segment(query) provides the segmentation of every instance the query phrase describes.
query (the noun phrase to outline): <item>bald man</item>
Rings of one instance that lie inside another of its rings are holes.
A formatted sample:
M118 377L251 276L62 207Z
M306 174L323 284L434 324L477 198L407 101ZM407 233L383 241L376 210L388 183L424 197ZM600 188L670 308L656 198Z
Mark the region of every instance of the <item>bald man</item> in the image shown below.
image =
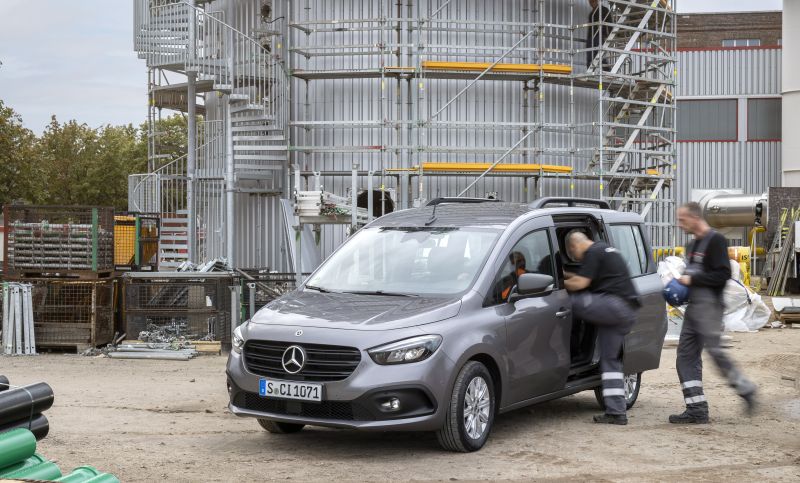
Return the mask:
M581 231L571 231L567 238L567 248L572 257L582 265L576 274L566 273L565 287L573 294L572 301L574 316L596 326L598 330L598 342L605 414L594 416L594 422L608 424L627 425L627 401L625 397L622 352L624 339L636 321L636 313L640 305L638 297L625 261L616 249L603 242L593 242Z

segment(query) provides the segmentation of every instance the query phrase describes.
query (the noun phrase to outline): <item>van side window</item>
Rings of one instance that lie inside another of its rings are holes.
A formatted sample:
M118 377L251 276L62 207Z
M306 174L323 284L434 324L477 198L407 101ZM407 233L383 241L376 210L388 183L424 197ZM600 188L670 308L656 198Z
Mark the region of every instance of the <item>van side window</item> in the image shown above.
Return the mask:
M507 301L512 289L517 283L518 277L525 273L538 273L554 276L554 259L548 230L543 229L526 234L512 249L506 256L502 267L496 277L492 287L491 293L487 296L486 306L496 305Z
M635 225L624 224L622 225L610 225L610 230L614 246L618 249L625 260L631 275L635 277L643 274L647 272L648 266L647 255L643 238L639 227Z

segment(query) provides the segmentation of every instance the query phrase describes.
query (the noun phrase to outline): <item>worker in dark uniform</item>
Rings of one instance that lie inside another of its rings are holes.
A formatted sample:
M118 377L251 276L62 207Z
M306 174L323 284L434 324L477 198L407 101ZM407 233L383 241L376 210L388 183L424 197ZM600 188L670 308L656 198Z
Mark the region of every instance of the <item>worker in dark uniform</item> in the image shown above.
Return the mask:
M605 414L594 416L594 422L599 423L626 425L627 421L622 354L624 339L636 322L636 314L640 305L637 293L633 285L626 262L616 249L603 242L593 242L581 231L572 231L567 238L567 249L575 260L583 263L576 274L565 273L565 286L572 294L573 313L575 317L597 326L603 398L606 410Z
M756 386L742 375L721 347L720 340L723 327L723 290L732 273L727 250L727 242L724 236L714 231L703 218L700 205L692 202L678 208L678 223L681 229L693 235L695 239L686 247L687 267L679 282L689 287L689 302L686 310L677 350L677 370L683 393L686 409L682 414L671 415L668 422L678 424L700 424L709 422L709 410L702 384L702 351L704 346L728 382L746 402L749 414L754 410L756 399Z
M588 33L586 43L587 48L595 49L599 48L608 37L611 32L611 26L592 25L588 29ZM588 18L588 23L610 22L610 11L608 7L603 6L601 0L588 0L592 9ZM596 50L591 50L586 52L587 62L587 69L591 66L593 59L600 53ZM608 58L603 61L608 64Z

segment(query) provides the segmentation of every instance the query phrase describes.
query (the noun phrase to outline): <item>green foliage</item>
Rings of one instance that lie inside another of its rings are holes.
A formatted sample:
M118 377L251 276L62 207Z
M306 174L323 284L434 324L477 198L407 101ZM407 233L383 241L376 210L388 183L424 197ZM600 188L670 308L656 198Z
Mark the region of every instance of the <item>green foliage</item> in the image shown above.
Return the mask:
M35 135L29 130L23 127L21 118L14 110L6 106L0 99L0 205L16 200L30 201L38 198L36 188L41 185L37 180L38 168L32 155L36 140Z
M136 127L132 125L115 126L109 125L93 128L73 120L62 123L53 116L49 125L38 139L30 130L23 127L20 116L0 101L0 205L17 201L34 204L63 205L92 205L113 206L119 210L127 209L128 174L147 172L147 150L148 140L146 124ZM159 153L180 156L186 152L186 119L180 114L158 121Z

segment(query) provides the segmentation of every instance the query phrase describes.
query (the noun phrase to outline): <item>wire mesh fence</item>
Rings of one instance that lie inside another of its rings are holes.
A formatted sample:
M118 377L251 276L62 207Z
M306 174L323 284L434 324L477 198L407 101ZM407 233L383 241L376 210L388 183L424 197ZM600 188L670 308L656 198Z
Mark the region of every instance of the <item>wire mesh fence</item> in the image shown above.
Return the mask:
M32 273L89 272L111 271L114 267L113 260L114 253L113 208L92 207L36 206L9 205L4 208L5 225L4 242L5 251L4 262L4 269L6 276L22 275Z
M199 274L188 274L182 278L177 278L173 275L169 278L159 278L159 274L143 277L144 273L124 275L124 330L129 339L137 338L142 331L159 330L167 335L186 338L188 340L211 340L226 343L230 342L231 301L230 288L234 281L232 276L197 278Z
M84 349L110 343L114 333L115 291L118 282L111 280L83 280L27 279L26 283L31 284L32 312L37 347L52 347ZM0 320L2 317L2 304L0 304Z
M284 294L293 290L296 286L296 273L290 273L275 272L271 273L262 273L256 270L241 270L239 279L242 288L241 293L241 321L249 320L260 309L272 301Z

